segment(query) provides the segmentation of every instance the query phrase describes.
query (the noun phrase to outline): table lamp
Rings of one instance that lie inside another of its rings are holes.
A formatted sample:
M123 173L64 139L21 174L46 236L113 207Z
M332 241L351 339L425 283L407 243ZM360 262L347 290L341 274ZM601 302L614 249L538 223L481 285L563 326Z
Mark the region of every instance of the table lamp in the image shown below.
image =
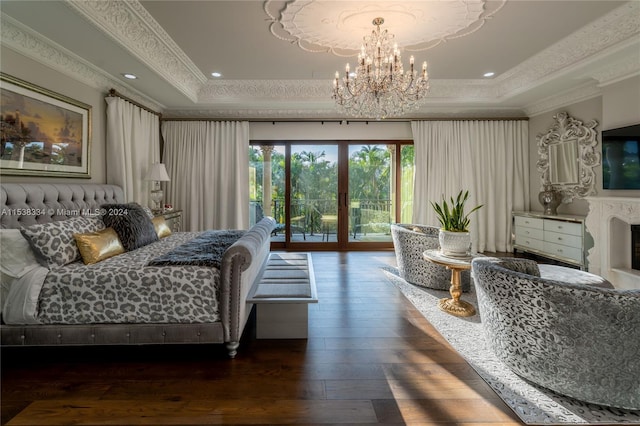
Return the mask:
M163 199L163 192L160 186L160 181L170 181L170 179L164 164L160 163L154 163L150 167L145 180L149 181L153 181L153 188L150 192L150 197L154 204L151 211L155 214L163 213L162 201Z

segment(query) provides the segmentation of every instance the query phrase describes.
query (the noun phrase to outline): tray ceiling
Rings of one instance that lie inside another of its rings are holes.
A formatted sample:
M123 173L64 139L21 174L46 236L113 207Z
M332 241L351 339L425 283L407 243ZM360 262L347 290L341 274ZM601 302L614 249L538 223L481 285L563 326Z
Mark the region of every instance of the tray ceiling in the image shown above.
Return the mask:
M640 2L603 0L535 1L520 0L380 1L373 2L312 0L276 1L47 1L3 1L0 5L2 16L2 44L103 90L113 86L129 96L162 111L165 116L268 119L287 118L338 118L331 99L331 82L336 70L342 71L347 62L355 63L354 50L372 29L371 17L384 16L384 27L395 35L406 63L412 53L418 62L428 61L432 92L423 106L413 117L464 116L513 116L530 115L563 102L596 96L601 85L640 73ZM121 74L131 71L140 78L128 82ZM496 74L490 79L482 77L489 70ZM222 72L222 78L211 77L213 71Z

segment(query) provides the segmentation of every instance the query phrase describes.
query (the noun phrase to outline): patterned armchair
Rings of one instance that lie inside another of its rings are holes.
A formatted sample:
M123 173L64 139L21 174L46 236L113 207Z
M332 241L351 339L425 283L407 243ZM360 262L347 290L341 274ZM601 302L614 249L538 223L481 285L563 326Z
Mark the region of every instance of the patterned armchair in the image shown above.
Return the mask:
M471 264L482 324L489 344L499 359L517 374L532 382L561 394L591 403L627 409L640 409L640 290L615 290L606 280L586 272L556 266L548 268L526 259L475 258Z
M423 258L423 252L429 249L436 249L440 248L438 238L439 228L430 226L406 224L391 225L391 230L398 267L400 275L406 281L416 285L441 290L450 290L451 271L442 266L431 263ZM470 271L463 271L461 275L462 291L469 291L470 285Z

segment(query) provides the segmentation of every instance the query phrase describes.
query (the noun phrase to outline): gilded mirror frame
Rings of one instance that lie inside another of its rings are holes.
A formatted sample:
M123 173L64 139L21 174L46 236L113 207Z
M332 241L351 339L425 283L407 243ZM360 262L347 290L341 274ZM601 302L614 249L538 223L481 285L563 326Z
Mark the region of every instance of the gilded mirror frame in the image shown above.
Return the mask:
M566 112L561 112L553 116L555 122L546 133L537 135L538 153L537 169L541 174L541 192L545 186L549 186L561 194L563 203L571 203L575 197L581 198L595 193L595 168L600 164L601 154L598 148L597 133L595 129L598 124L595 119L583 125L583 122L572 117ZM551 147L572 142L577 140L577 155L578 177L577 182L551 182L550 175Z

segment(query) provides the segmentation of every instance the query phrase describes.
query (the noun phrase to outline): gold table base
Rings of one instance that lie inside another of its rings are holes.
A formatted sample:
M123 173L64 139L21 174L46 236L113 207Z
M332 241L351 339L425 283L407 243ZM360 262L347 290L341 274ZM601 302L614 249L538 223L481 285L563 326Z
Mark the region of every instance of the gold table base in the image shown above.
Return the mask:
M449 292L452 298L443 298L438 301L438 307L443 311L455 316L462 317L468 317L476 314L476 310L473 305L460 299L462 294L461 281L461 271L471 269L471 256L467 259L453 259L443 256L439 256L437 251L431 250L426 250L423 255L426 259L434 263L444 266L451 271L451 279Z
M438 301L438 307L443 311L455 316L463 317L467 317L475 315L476 311L474 306L466 301L447 298L443 298Z

